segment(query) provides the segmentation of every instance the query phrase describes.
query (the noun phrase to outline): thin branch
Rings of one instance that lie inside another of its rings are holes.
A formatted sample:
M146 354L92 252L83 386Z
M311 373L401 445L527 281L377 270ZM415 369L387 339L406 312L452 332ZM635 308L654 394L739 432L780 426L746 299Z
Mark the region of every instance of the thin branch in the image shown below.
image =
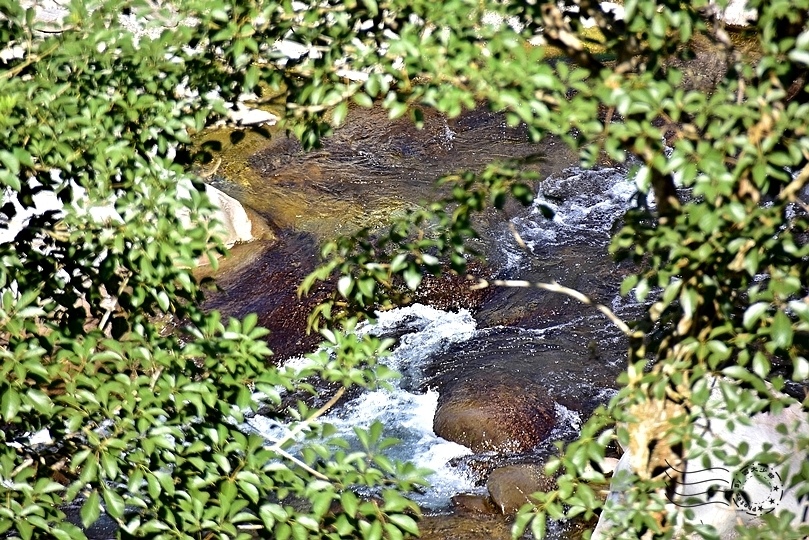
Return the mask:
M330 481L330 478L314 469L299 459L284 450L280 448L274 448L274 451L302 468L314 476L323 480Z
M331 399L321 407L311 416L298 424L283 437L267 449L282 456L296 464L318 478L329 481L328 477L315 470L299 459L282 449L283 445L309 426L338 402L345 392L345 387L341 387Z
M628 337L634 337L635 334L624 321L619 318L612 310L603 304L599 304L577 290L560 285L554 281L550 283L536 282L532 282L524 280L494 280L490 282L484 279L479 279L476 284L471 286L471 290L476 290L483 289L491 285L518 288L535 288L563 294L571 297L586 305L593 306L603 314L620 330Z
M508 227L518 246L524 250L528 249L526 244L517 230L514 224L510 222Z
M121 294L123 294L124 290L128 284L128 281L131 275L132 274L127 274L119 287L118 293L113 299L112 304L109 305L103 316L99 325L99 329L103 332L106 325L112 312L118 307L118 301Z
M26 68L45 58L57 50L60 44L57 43L45 51L40 55L36 55L28 56L25 61L0 75L4 79L10 79L15 76Z

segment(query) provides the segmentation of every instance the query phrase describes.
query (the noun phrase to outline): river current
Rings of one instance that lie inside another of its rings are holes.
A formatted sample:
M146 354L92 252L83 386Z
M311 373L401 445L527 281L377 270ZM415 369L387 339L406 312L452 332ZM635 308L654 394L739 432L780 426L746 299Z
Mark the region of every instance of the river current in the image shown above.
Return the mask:
M264 325L279 321L278 308L298 301L273 284L280 273L289 281L299 280L315 262L316 243L350 226L366 224L369 217L392 212L433 194L429 179L445 172L472 167L490 158L544 153L535 203L529 207L508 207L506 212L482 220L483 253L490 277L559 283L587 294L625 319L636 317L638 305L617 295L622 276L632 269L616 265L606 251L610 236L637 191L625 168L606 166L587 171L574 166L576 160L553 141L533 145L518 128L509 128L494 114L478 111L451 122L430 115L423 131L375 118L361 118L340 131L317 152L305 155L293 142L278 140L249 160L254 176L231 189L233 194L272 220L281 214L281 242L253 256L238 270L218 280L222 290L211 298L209 306L240 317L254 310ZM375 323L359 330L397 338L396 346L384 361L403 375L392 390L367 391L342 402L323 418L350 440L355 426L365 427L378 418L386 427L385 434L402 440L389 455L433 470L430 487L415 497L426 513L451 512L453 497L459 494L486 494L484 471L508 463L543 463L555 450L553 441L574 439L582 422L615 392L615 379L626 359L626 343L619 331L597 311L565 296L534 289L500 288L492 290L472 309L445 309L417 304L380 313ZM477 454L467 447L439 438L432 429L440 392L460 380L479 373L513 376L527 384L540 384L553 399L556 423L548 438L531 451L513 455ZM276 438L278 426L259 416L250 419L251 427L271 439ZM285 326L273 330L282 347L290 344L295 329ZM297 202L293 214L284 210L284 201L314 198L308 212ZM286 362L301 363L306 347L298 340ZM552 219L543 218L540 204L555 211Z
M368 391L341 405L323 419L336 426L343 437L352 438L354 426L367 427L374 420L383 421L387 435L401 439L402 443L390 452L391 458L407 460L436 471L430 478L432 487L415 498L424 509L439 510L448 506L452 496L461 493L482 493L486 490L463 465L463 458L473 455L470 448L436 437L432 424L438 400L438 389L431 382L443 374L460 368L475 369L497 368L498 363L523 364L525 374L553 388L553 394L563 397L555 404L558 422L548 441L569 439L577 433L583 413L609 398L612 392L611 381L623 361L620 351L622 340L605 319L593 311L580 311L570 318L561 310L525 324L485 326L480 324L469 310L447 311L419 304L379 313L376 322L360 329L381 336L398 335L398 344L384 362L401 373L402 377L393 390ZM498 274L505 278L536 277L536 263L562 249L576 248L605 251L610 231L636 191L623 169L606 168L597 172L572 168L543 182L544 192L539 194L536 203L511 221L527 248L518 246L507 228L500 232L499 254L493 253L490 260L500 260ZM556 354L541 354L544 349L560 350L568 337L567 348L575 348L585 334L599 341L598 346L609 352L578 366ZM609 306L619 314L631 315L632 304L616 296L606 298ZM261 416L249 420L254 428L272 438L273 430ZM543 218L538 206L541 202L555 211L553 220ZM536 451L538 456L551 450L550 444ZM582 262L570 261L571 265L582 268ZM579 273L589 274L586 268Z

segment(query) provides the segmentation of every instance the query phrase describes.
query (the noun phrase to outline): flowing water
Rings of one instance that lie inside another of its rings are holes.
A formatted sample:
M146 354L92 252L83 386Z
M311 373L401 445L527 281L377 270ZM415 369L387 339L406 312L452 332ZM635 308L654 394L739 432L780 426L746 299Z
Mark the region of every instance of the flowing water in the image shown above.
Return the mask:
M473 309L445 310L418 304L381 313L375 325L361 330L398 338L395 350L385 361L404 375L394 389L363 393L341 403L325 418L349 438L353 427L379 419L386 425L386 434L403 440L391 455L434 470L431 488L416 497L425 510L440 513L451 508L451 498L460 493L485 494L485 472L503 463L542 462L554 451L552 441L574 438L582 421L614 392L614 381L625 360L626 342L604 316L566 296L533 289L504 288L491 290ZM280 244L263 252L238 271L218 280L223 290L212 297L211 306L239 316L254 310L271 329L278 302L295 303L291 296L281 298L267 276L283 269L286 282L294 282L312 267L315 242L338 220L345 228L357 215L384 212L392 200L415 202L429 194L429 179L442 172L472 167L483 158L544 152L558 157L539 169L545 179L539 184L537 201L527 209L510 208L503 217L486 219L485 254L490 272L500 278L555 281L580 291L611 308L620 318L633 318L638 307L616 295L621 278L627 269L615 265L606 252L609 236L636 190L623 169L606 167L592 172L570 167L570 155L554 154L551 145L532 145L519 130L508 129L495 114L478 112L451 123L435 117L426 132L365 118L325 144L322 150L308 157L291 143L282 141L256 154L251 164L261 174L240 190L243 199L271 219L283 222ZM493 377L508 376L545 389L554 402L556 425L547 440L528 452L510 455L476 454L468 448L437 437L431 427L440 395L474 373ZM286 198L313 198L312 208L329 215L321 219L314 214L291 216L274 194L287 189ZM271 437L273 428L258 417L251 420L253 427ZM554 219L544 219L539 203L554 210ZM291 335L295 330L284 326L279 332ZM354 211L340 215L348 204ZM513 239L516 231L524 246Z

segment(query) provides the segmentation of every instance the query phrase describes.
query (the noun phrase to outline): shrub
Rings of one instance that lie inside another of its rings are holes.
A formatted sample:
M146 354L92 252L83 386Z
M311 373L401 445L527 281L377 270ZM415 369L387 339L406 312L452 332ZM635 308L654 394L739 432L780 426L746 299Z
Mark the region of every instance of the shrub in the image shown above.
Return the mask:
M737 421L784 404L772 390L807 378L806 209L799 195L808 177L809 141L806 136L809 3L804 0L749 1L759 14L740 46L708 13L708 2L628 0L621 20L590 0L555 2L384 1L310 2L178 0L168 9L133 1L72 3L62 31L36 32L32 15L10 0L0 0L0 130L0 180L25 209L46 191L65 203L64 210L32 216L13 240L0 244L4 356L0 409L5 447L0 458L0 527L22 536L81 537L82 533L62 520L62 504L80 498L85 525L104 511L121 524L121 534L173 537L246 536L248 524L282 537L398 537L415 531L411 503L397 494L418 480L412 469L378 456L380 429L372 428L362 456L311 439L298 458L286 450L294 437L270 444L237 428L243 410L256 407L254 389L276 404L279 392L299 387L304 376L316 374L343 383L379 384L374 362L386 343L361 341L351 333L357 318L396 298L396 281L415 289L423 272L440 271L443 256L455 271L464 273L473 213L500 204L508 193L528 200L518 163L494 164L482 173L454 175L450 198L417 212L415 225L397 221L376 243L365 232L327 245L324 264L303 287L337 273L339 303L324 304L311 318L329 338L333 352L320 351L308 372L294 373L270 366L254 319L224 322L198 309L200 289L187 268L211 249L210 206L201 194L177 198L177 183L195 180L188 136L221 117L242 92L255 92L259 102L283 102L285 126L311 148L354 108L382 104L393 118L409 114L418 125L424 106L452 116L483 103L538 140L553 135L578 153L582 166L594 166L602 156L627 165L638 187L638 198L611 246L617 257L634 259L640 268L621 287L648 305L644 319L629 324L630 358L619 395L593 417L552 468L561 471L558 492L543 495L517 520L516 533L528 526L541 537L547 518L590 516L601 506L588 482L604 480L586 464L602 462L609 441L629 442L630 410L665 401L683 407L657 439L688 456L701 440L692 427L707 411L708 383L720 375L724 404ZM629 537L671 537L685 510L667 504L662 487L642 466L633 470L636 491L626 508L607 507ZM799 539L808 533L774 512L761 518L767 530L744 529L746 536ZM120 25L129 12L154 20L155 34L136 38ZM688 63L704 56L707 43L717 71L709 86L692 84L700 68ZM387 487L380 498L360 503L351 488L365 483ZM319 414L300 405L300 429L328 436L329 430L307 419ZM39 448L28 436L47 426L54 442ZM188 207L199 226L180 229L176 212ZM95 219L87 206L114 205L112 219ZM166 314L183 323L174 332L160 323ZM2 215L11 220L19 210L7 200ZM742 462L777 460L774 456L744 455ZM788 480L806 489L806 470ZM685 530L709 535L707 528L686 524ZM292 496L309 502L296 507L286 504Z
M316 375L340 385L378 385L391 375L372 368L389 343L334 331L330 348L315 355L304 370L275 367L254 316L228 321L200 310L201 289L190 271L199 258L224 252L205 192L177 186L201 186L192 171L191 135L226 114L224 103L257 84L240 40L230 43L230 20L248 24L242 7L178 4L175 12L138 2L73 2L60 30L41 30L32 10L23 10L16 1L1 1L0 17L0 180L4 187L4 243L0 244L0 332L2 364L0 382L0 533L23 538L83 538L85 533L65 520L65 505L79 503L82 524L89 527L104 513L116 522L122 537L185 538L246 538L258 532L278 538L333 537L397 538L416 532L414 504L400 495L422 482L420 472L380 454L389 442L377 426L360 434L365 447L354 453L315 420L323 412L300 404L282 408L282 393L314 392L309 379ZM242 428L244 415L263 405L273 412L288 434L273 442ZM122 25L132 12L155 21L139 37ZM352 490L364 486L378 488L378 499L361 502ZM194 227L184 226L179 216L189 212Z

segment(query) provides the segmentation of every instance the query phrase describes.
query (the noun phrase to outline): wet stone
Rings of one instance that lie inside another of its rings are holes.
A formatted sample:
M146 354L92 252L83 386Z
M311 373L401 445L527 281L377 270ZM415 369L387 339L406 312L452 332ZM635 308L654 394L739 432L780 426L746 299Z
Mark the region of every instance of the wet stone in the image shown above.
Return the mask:
M475 452L521 453L531 450L546 438L555 426L556 419L554 403L540 385L529 383L506 374L487 374L473 375L449 387L441 394L434 420L434 431L439 436L470 448Z
M452 497L452 504L457 513L467 513L490 514L497 512L497 508L495 507L491 498L487 496L467 494L460 494Z
M543 466L538 464L517 464L504 466L492 471L487 481L487 488L494 504L503 514L515 514L521 506L531 501L530 495L536 492L547 492L555 489L555 480L545 475Z

